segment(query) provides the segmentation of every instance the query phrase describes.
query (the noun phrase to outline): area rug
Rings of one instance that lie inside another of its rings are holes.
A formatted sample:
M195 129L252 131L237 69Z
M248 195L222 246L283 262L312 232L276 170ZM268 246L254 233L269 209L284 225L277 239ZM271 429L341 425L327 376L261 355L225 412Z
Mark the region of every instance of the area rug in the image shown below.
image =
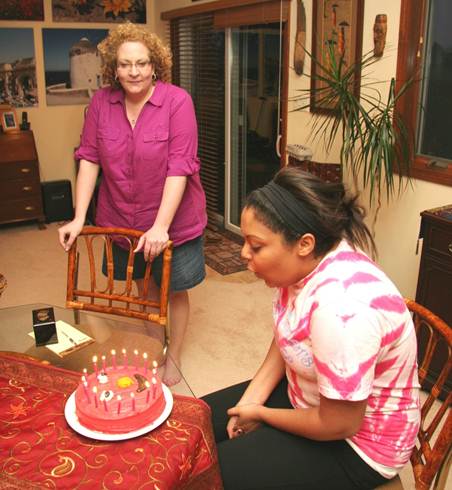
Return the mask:
M233 238L231 234L224 230L207 228L204 234L204 245L205 261L207 265L222 275L226 275L246 270L246 264L241 258L240 254L242 246L239 237Z

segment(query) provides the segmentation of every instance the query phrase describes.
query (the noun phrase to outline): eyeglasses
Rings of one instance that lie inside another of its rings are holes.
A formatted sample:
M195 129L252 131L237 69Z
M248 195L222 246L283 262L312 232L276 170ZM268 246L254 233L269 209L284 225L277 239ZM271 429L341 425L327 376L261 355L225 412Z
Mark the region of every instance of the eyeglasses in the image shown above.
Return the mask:
M118 70L120 70L126 72L132 71L133 66L134 67L138 70L137 71L141 72L145 70L150 66L151 62L148 60L144 61L137 61L136 63L124 62L118 62L117 66Z

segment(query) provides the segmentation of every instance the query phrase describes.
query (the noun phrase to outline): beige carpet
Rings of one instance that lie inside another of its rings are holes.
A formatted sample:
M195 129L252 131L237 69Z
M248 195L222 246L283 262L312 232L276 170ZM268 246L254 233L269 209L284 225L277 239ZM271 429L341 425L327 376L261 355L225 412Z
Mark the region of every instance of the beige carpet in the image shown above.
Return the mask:
M251 377L263 359L271 340L271 309L272 291L247 271L224 276L208 268L207 280L190 292L191 304L191 316L182 359L184 376L195 394L199 396ZM66 254L59 246L57 238L58 223L52 223L44 230L40 230L33 224L0 226L0 272L6 277L8 284L0 299L0 308L25 304L46 303L64 307L66 290ZM414 489L411 467L407 465L401 475L405 490Z

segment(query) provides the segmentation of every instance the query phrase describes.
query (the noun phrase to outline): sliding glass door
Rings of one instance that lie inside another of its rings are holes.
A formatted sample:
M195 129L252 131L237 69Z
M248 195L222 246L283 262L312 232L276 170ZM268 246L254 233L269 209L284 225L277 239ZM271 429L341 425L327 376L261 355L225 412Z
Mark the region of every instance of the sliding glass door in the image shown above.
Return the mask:
M282 40L281 23L245 26L226 29L226 139L225 144L226 178L226 200L225 227L236 232L240 224L240 214L244 199L248 193L268 182L280 167L279 141L280 135L281 66Z

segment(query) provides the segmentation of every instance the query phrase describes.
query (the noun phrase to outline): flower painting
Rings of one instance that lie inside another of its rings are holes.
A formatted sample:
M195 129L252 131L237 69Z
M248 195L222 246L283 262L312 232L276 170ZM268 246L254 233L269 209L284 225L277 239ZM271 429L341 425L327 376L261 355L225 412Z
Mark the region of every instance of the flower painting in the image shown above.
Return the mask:
M126 20L136 23L146 23L146 4L145 0L52 0L52 12L54 21L73 22L113 22L120 23Z
M43 0L2 0L0 3L0 20L27 20L40 21L44 20L44 13Z

